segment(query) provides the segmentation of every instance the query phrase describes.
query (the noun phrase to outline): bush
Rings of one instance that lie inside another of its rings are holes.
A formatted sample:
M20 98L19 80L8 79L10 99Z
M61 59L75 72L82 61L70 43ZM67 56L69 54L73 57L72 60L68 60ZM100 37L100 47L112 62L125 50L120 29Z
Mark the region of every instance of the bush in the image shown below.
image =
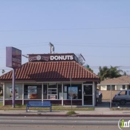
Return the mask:
M65 114L69 115L78 114L76 112L71 110L72 111L69 111Z

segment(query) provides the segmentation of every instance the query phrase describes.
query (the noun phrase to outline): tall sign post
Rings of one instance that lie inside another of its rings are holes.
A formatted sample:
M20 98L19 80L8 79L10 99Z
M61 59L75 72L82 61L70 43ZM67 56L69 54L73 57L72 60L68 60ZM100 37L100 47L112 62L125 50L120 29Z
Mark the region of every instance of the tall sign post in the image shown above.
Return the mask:
M72 109L72 101L73 97L72 84L72 74L70 70L70 89L71 101L71 111Z
M110 109L112 106L112 100L111 102L112 98L112 85L110 85Z
M9 67L13 69L12 78L12 108L15 108L15 69L21 67L21 63L22 59L21 57L22 55L22 51L16 48L12 47L6 47L6 67Z
M71 111L72 109L72 101L73 95L71 82L72 81L71 77L71 73L70 76L70 81L71 93Z

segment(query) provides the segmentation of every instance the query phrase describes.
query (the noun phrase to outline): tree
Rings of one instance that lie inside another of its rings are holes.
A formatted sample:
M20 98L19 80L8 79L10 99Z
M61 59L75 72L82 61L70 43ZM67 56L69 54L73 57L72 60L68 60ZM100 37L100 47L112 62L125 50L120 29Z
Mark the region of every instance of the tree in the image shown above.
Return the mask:
M128 74L124 71L123 74L125 76Z
M5 72L4 68L3 70L2 68L2 74L6 73Z
M119 69L117 68L119 67L113 67L111 66L109 70L109 77L111 78L123 76L121 74L123 71Z
M93 72L93 70L91 69L89 65L85 65L84 67L90 71Z
M99 70L99 71L98 75L101 81L108 77L109 77L109 68L107 66L101 67L100 65Z
M98 75L101 81L107 78L114 78L122 76L122 74L120 73L124 72L117 67L110 66L112 67L108 68L107 66L101 67L100 65L99 70L99 71Z

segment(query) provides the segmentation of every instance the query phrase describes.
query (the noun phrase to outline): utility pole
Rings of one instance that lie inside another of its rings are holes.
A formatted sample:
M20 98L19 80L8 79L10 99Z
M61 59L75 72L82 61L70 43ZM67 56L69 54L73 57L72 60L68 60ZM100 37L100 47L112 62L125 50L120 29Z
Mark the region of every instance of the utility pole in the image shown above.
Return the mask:
M112 101L111 103L112 97L112 85L110 85L110 109L112 106Z
M12 72L13 70L12 77L12 108L15 108L15 68L13 68Z
M71 80L72 82L71 72L70 75L70 84L71 96L71 111L72 109L72 95L73 97L72 89Z

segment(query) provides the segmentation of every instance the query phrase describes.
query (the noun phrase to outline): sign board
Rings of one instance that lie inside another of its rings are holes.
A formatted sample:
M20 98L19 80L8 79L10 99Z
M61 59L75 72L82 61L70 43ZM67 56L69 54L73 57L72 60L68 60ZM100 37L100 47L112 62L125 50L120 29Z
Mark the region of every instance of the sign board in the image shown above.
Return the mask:
M57 55L55 56L50 56L50 60L52 61L53 60L57 61L58 60L73 60L73 58L74 60L73 55Z
M21 63L22 51L16 48L12 47L6 47L6 66L12 68L17 68L21 67Z
M50 95L50 99L56 99L56 95Z
M49 61L49 56L45 56L37 55L38 56L29 57L29 61Z
M29 57L29 61L70 61L75 60L75 59L74 55L67 55L69 54L63 55L65 54L58 55L54 55L50 54L52 55L39 55L31 56Z

